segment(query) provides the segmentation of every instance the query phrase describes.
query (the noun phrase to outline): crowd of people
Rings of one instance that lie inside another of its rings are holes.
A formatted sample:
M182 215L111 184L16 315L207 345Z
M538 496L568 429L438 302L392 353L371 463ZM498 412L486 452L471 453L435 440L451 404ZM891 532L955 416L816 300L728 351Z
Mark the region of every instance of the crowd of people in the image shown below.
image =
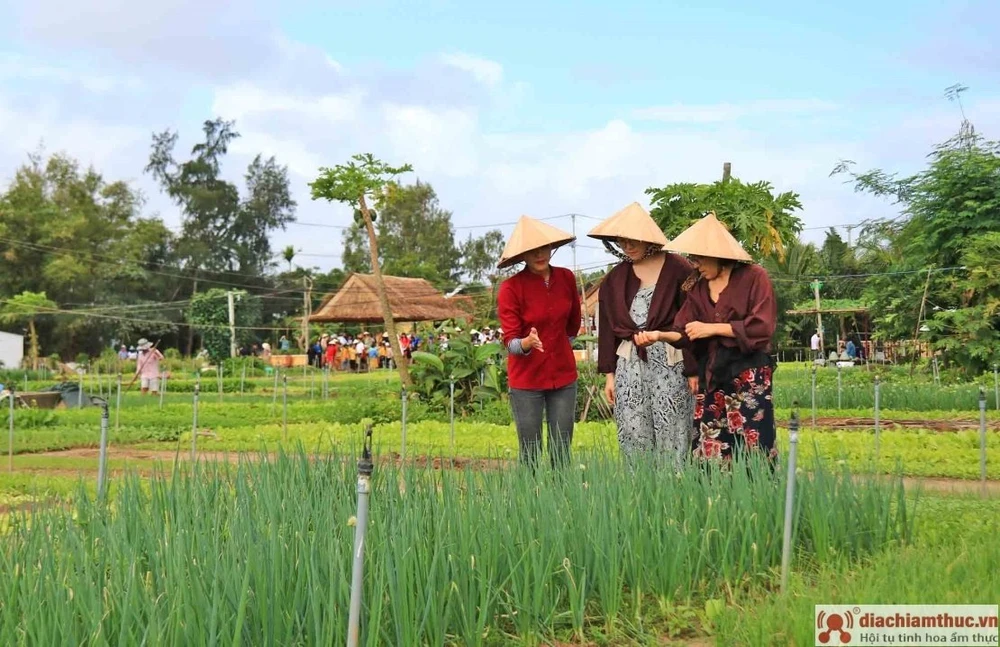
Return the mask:
M778 310L770 279L712 212L670 241L643 208L635 202L599 224L587 235L600 241L619 261L600 285L598 319L598 368L605 376L605 394L613 406L621 452L629 457L652 453L666 455L678 468L690 460L729 460L738 456L760 455L773 463L777 456L772 391L773 362L771 348ZM576 237L538 220L523 216L508 240L499 263L501 268L523 263L525 267L502 284L498 296L499 316L507 349L511 412L517 429L521 462L535 466L542 449L543 422L547 428L548 448L553 466L568 459L573 436L578 376L572 343L580 328L581 304L573 272L550 264L552 253Z
M308 362L311 366L338 371L363 372L378 368L387 369L394 367L395 350L387 332L376 336L365 331L357 336L345 333L334 335L326 333L311 341L307 349ZM419 337L416 343L407 335L401 335L400 343L404 353L408 355L419 345ZM407 338L403 346L403 337Z

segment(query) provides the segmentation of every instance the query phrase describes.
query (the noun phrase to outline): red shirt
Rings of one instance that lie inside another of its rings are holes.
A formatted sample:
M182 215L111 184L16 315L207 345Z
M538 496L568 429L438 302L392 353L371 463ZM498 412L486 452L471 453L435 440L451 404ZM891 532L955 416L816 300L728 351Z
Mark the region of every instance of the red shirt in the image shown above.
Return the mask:
M526 269L504 281L500 287L498 297L498 312L506 346L514 339L522 339L528 335L532 327L536 328L545 352L533 350L527 355L508 355L508 380L510 388L525 390L553 390L568 386L577 380L577 365L570 341L578 333L581 319L581 305L574 275L569 269L552 267L547 287L543 278Z

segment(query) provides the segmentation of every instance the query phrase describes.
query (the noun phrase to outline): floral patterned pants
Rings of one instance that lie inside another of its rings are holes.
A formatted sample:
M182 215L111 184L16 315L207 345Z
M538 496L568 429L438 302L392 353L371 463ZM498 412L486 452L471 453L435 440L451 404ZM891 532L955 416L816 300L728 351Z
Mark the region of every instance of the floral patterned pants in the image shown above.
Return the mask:
M754 450L763 452L766 457L773 461L777 458L776 433L772 395L772 367L767 366L744 370L726 388L703 391L696 396L694 423L696 435L693 450L694 458L731 460L732 455Z

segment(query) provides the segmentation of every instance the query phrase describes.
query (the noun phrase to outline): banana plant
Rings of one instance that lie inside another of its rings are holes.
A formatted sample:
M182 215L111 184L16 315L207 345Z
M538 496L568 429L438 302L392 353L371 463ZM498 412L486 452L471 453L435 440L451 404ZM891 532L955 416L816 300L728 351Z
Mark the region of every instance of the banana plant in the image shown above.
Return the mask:
M421 397L433 405L447 406L452 380L455 385L455 400L457 410L466 411L475 403L489 401L500 398L506 387L506 371L502 359L503 349L500 343L492 343L479 346L474 345L469 334L450 330L451 334L446 349L436 353L418 351L413 353L413 377L415 389Z

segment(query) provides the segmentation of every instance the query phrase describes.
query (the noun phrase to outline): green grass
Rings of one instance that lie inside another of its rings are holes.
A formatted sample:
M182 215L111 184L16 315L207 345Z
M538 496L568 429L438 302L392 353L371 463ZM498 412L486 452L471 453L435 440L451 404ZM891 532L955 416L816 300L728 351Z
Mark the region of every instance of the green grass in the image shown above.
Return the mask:
M717 645L805 645L814 643L814 605L826 604L996 604L1000 597L1000 544L995 540L1000 528L1000 500L985 501L959 497L930 497L917 500L915 507L916 523L914 544L873 555L856 564L826 564L797 572L791 580L788 596L779 596L759 587L736 596L706 627L714 633Z
M739 468L729 475L690 470L678 476L641 463L623 476L623 466L606 456L582 453L563 471L532 475L524 470L436 472L383 466L375 474L366 561L364 644L533 644L556 639L615 640L661 634L674 609L701 604L736 588L771 585L780 559L783 477L751 476ZM313 463L301 454L254 463L202 465L196 472L128 479L118 484L109 509L79 495L74 510L51 509L28 519L15 514L0 550L0 634L2 644L56 644L90 642L185 644L213 642L256 644L339 644L345 634L355 500L354 466L335 459ZM898 483L857 483L842 472L800 480L795 539L798 566L853 562L908 540L913 524Z

